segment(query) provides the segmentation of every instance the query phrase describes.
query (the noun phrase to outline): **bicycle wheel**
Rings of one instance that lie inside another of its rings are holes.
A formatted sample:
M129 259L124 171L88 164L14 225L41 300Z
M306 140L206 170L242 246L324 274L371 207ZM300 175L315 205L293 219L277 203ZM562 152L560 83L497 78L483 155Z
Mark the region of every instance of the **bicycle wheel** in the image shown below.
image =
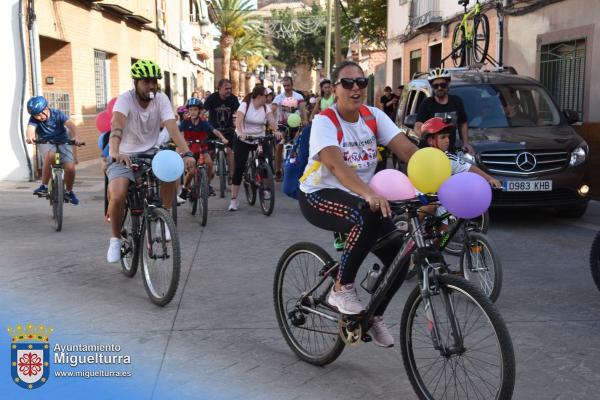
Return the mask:
M476 63L484 63L487 57L489 46L490 33L489 28L489 21L486 14L479 14L474 17L473 28L472 51L473 58Z
M181 264L180 245L176 228L168 211L162 208L150 208L147 212L143 228L143 236L141 240L142 254L142 267L144 287L151 301L160 306L164 306L172 300L178 287Z
M178 206L179 206L178 202L178 198L177 191L175 191L173 195L173 197L171 205L172 218L175 225L176 226L177 226L178 220Z
M187 201L188 208L191 214L192 215L196 215L197 211L199 194L198 174L193 175L189 185L189 189Z
M209 189L207 173L206 168L199 168L198 172L199 186L198 184L199 190L198 204L199 208L198 213L200 217L201 226L205 226L207 222L208 210L208 205Z
M459 23L455 26L452 37L452 48L453 52L451 56L452 62L455 67L463 67L465 64L465 53L464 32Z
M243 182L244 190L247 201L249 205L254 205L256 201L256 187L255 180L256 170L254 162L253 163L254 158L252 152L249 156L244 173L243 178Z
M132 215L129 204L127 204L124 211L125 212L120 234L122 239L121 252L121 261L122 273L126 276L131 278L136 274L139 262L139 237L140 215Z
M312 289L319 281L324 267L333 263L332 259L326 251L313 243L301 242L293 245L286 250L278 261L274 279L274 301L275 311L279 327L288 345L299 358L309 363L321 366L331 363L340 355L344 348L344 343L339 335L338 322L339 315L326 305L326 297L334 282L333 277L328 279L309 296L301 302L302 295ZM309 311L314 309L315 313Z
M445 252L454 256L460 256L463 252L465 248L464 244L467 239L465 238L463 230L458 230L449 241L444 249ZM489 219L490 221L488 210L480 216L464 222L466 224L469 231L474 231L483 233L487 233L489 226ZM457 218L451 214L448 221L450 225L455 222Z
M227 180L226 182L227 174L225 154L223 151L218 151L218 159L217 166L219 179L220 191L220 197L224 199L226 187Z
M463 273L465 278L473 283L491 299L492 303L496 301L500 293L502 285L503 273L500 258L495 250L495 246L492 240L482 233L474 232L470 232L468 241L469 245L465 247L460 257L459 268Z
M262 162L260 168L259 175L260 173L260 184L258 188L258 192L259 198L260 203L263 214L267 216L271 215L274 209L275 199L275 185L273 173L270 167L266 162Z
M426 310L419 286L415 287L408 298L402 316L400 334L403 360L408 377L419 399L482 399L506 400L511 399L515 381L515 362L512 342L504 321L491 301L471 283L455 276L445 274L438 276L440 284L439 294L430 297L433 310ZM450 321L455 318L462 346L457 350L450 327ZM432 314L438 329L438 339L440 343L440 350L435 350L431 336L433 331Z
M53 218L54 226L56 231L61 231L62 227L63 219L64 193L64 186L62 172L58 171L54 172L51 180L52 184L51 193L50 197L53 210Z
M595 283L600 291L600 232L598 232L592 245L590 255L590 266L593 279Z

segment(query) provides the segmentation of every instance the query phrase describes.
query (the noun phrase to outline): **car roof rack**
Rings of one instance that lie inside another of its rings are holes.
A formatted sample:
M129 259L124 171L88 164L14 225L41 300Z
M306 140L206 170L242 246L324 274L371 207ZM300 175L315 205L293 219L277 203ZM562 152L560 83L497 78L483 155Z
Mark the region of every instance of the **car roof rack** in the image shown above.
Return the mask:
M466 67L455 67L445 68L449 73L456 72L491 72L506 73L514 75L518 74L515 68L507 65L494 67L493 69L488 69L482 70L484 64L476 63ZM428 75L428 72L417 72L413 74L412 79L421 78Z

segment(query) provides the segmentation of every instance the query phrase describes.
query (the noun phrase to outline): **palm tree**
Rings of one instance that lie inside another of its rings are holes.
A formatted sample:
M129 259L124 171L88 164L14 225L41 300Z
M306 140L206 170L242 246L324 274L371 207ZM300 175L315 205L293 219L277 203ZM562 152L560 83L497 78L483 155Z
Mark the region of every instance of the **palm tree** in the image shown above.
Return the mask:
M275 54L275 50L273 46L265 40L265 38L256 32L249 30L243 36L236 38L231 50L231 72L232 88L234 93L247 92L245 85L242 87L240 76L240 65L243 60L246 60L250 71L259 64L268 64L266 57Z
M250 18L248 18L248 12L252 10L250 0L211 0L212 7L214 8L216 16L215 24L221 33L220 44L223 55L222 72L223 78L230 78L231 49L235 41L235 38L242 36L249 27Z

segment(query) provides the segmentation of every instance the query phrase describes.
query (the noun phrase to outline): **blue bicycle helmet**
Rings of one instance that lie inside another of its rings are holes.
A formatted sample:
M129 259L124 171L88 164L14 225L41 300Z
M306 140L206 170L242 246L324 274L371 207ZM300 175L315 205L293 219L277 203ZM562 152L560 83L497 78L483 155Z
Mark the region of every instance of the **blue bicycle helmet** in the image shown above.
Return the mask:
M203 104L201 100L197 98L190 98L187 103L187 107L196 107L203 108Z
M33 116L38 114L42 112L48 105L48 103L46 99L42 96L33 96L27 103L27 109L29 114Z

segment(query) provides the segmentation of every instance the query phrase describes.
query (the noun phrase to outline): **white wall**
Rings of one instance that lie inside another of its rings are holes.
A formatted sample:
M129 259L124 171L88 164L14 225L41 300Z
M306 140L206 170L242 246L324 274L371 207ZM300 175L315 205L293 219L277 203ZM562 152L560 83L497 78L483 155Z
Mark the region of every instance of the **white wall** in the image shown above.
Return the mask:
M0 96L0 109L2 113L0 120L0 166L0 180L29 180L29 173L20 128L20 119L25 117L19 113L22 100L22 85L27 84L23 74L23 66L24 62L21 50L19 18L19 0L2 0L0 4L0 31L0 35L3 39L3 56L5 60L14 60L15 62L4 62L2 68L4 85L3 96Z

